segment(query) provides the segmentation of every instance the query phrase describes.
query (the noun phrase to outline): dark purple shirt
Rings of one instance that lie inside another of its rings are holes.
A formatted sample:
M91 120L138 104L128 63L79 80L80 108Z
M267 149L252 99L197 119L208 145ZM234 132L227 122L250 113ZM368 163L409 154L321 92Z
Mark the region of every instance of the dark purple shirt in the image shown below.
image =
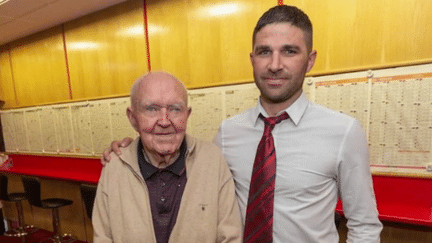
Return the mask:
M141 141L138 143L138 160L141 172L145 181L149 191L151 211L156 239L158 243L164 243L168 242L172 230L176 222L182 196L187 181L186 174L185 160L186 148L186 141L184 140L180 148L180 155L174 163L163 169L159 169L148 162L145 158Z

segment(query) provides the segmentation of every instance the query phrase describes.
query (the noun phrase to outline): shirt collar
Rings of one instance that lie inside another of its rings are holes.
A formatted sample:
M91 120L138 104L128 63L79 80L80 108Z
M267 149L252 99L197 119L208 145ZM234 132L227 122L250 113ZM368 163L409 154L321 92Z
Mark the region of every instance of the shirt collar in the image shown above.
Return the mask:
M143 150L143 146L141 140L139 139L137 148L138 160L138 161L143 178L146 180L155 173L160 170L160 169L154 166L146 160L144 154ZM179 156L174 163L165 168L164 170L167 170L179 176L183 174L186 170L185 163L185 157L187 148L186 139L184 139L180 147L180 154Z
M303 116L309 103L304 93L302 93L298 99L290 106L286 109L282 111L277 114L278 115L285 111L296 126L298 124ZM269 116L265 110L262 106L260 101L261 97L260 97L257 105L251 114L256 126L260 114L263 114L264 118Z

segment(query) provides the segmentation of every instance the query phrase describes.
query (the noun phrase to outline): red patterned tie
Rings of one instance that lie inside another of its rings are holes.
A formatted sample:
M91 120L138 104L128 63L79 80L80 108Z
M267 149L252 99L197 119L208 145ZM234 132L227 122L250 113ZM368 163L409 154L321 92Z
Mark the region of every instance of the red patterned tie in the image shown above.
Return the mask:
M257 149L257 153L255 158L251 180L249 193L244 235L244 243L255 243L259 242L266 243L272 242L273 224L274 194L276 166L276 156L273 137L271 132L276 124L288 118L288 114L285 112L277 117L264 118L261 114L260 118L264 120L265 124L264 132Z

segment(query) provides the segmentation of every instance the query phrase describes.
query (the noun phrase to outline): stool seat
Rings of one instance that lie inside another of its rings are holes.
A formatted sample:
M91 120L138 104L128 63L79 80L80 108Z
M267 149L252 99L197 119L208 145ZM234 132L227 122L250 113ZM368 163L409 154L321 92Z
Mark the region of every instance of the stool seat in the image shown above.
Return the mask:
M42 206L42 208L49 209L58 208L64 206L70 205L73 204L73 201L71 200L60 198L47 198L49 199L45 199L41 200Z
M8 195L8 199L10 199L5 201L20 201L28 199L26 198L26 194L24 193L9 193ZM3 200L5 200L4 198Z

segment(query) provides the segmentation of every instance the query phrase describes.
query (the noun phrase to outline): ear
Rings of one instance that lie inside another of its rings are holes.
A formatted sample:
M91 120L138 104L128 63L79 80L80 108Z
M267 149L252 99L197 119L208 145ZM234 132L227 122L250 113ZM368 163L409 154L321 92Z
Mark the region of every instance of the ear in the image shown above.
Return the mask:
M307 73L311 70L314 65L317 55L317 51L315 50L313 50L309 55L308 60L308 64L306 73Z
M140 132L138 128L138 123L134 115L131 107L128 107L127 110L127 116L132 126L138 133Z
M188 107L187 116L188 119L192 111L192 108L190 107Z
M254 62L253 57L253 52L251 52L250 55L250 60L253 67Z

